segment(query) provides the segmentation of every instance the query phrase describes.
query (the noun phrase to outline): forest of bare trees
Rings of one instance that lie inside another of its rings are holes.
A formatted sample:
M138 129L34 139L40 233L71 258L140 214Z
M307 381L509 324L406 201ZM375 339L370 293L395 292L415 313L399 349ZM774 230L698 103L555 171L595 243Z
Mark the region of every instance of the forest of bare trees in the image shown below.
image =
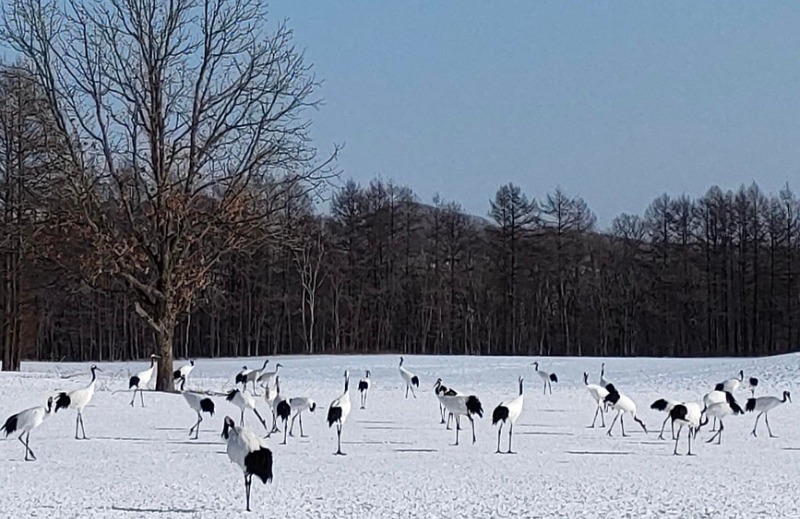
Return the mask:
M2 39L20 53L20 62L0 66L0 300L3 370L18 370L21 359L118 360L160 353L158 389L170 389L173 357L380 352L447 354L614 355L762 355L793 351L800 340L800 201L789 188L769 196L754 185L730 192L714 187L700 198L660 196L643 215L619 215L607 232L596 229L596 218L584 200L557 189L541 198L526 195L521 186L502 185L487 204L486 218L467 215L457 203L436 199L422 204L410 188L378 179L364 186L351 181L335 186L329 207L318 211L318 197L333 176L335 154L319 156L310 141L306 109L316 106L315 79L285 26L270 27L258 0L192 0L164 3L154 0L10 0L3 14Z

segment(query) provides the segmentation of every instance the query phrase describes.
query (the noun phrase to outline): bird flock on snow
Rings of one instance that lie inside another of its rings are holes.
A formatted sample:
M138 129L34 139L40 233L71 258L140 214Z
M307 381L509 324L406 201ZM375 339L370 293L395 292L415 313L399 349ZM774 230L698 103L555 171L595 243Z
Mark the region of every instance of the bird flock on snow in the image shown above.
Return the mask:
M318 404L308 395L287 397L281 393L279 370L281 363L274 364L274 371L266 371L269 362L267 358L258 370L245 367L234 375L234 388L225 392L193 391L185 389L195 365L194 359L174 371L176 389L197 417L189 432L189 438L198 439L203 416L213 417L216 411L215 397L219 397L239 409L239 423L229 416L224 417L221 436L226 441L226 452L230 461L238 466L244 476L246 508L249 512L252 479L255 475L265 484L273 479L273 453L266 443L272 434L283 431L282 445L286 445L298 424L301 438L307 438L303 428L303 413L315 413ZM713 388L695 401L679 401L660 397L651 404L651 409L665 414L658 437L662 441L668 421L674 446L673 454L678 455L681 432L686 428L687 454L692 455L692 441L712 419L711 436L705 442L721 444L725 420L748 413L757 415L751 435L757 437L759 423L762 417L769 436L774 438L769 421L769 412L791 400L790 392L785 390L781 396L754 396L759 382L754 376L746 379L741 369L737 376L715 384ZM70 391L58 391L48 396L45 405L26 409L8 417L0 430L7 436L15 435L25 449L24 460L35 461L36 457L30 445L30 434L61 408L76 410L75 440L88 440L82 415L95 394L99 368L93 364L90 368L91 380L87 386ZM589 428L595 428L600 417L600 427L606 428L605 413L616 412L605 433L610 437L617 422L622 436L626 438L625 419L629 417L647 434L647 427L638 414L636 402L605 377L605 363L602 363L598 384L591 383L587 372L583 372L583 383L593 402L593 418ZM472 443L476 443L475 420L483 418L484 410L479 397L472 392L462 392L446 385L439 377L432 387L439 409L440 424L455 431L454 445L458 445L463 417L470 422ZM514 426L524 410L524 377L519 375L517 392L498 404L492 412L492 425L497 427L496 454L516 454L512 449ZM328 406L326 416L327 427L336 429L337 442L335 454L342 456L342 435L352 409L349 370L343 373L343 390ZM143 392L150 389L159 356L154 354L149 357L150 366L129 378L128 389L134 391L129 406L134 407L139 392L141 407L145 407ZM410 394L415 400L421 379L404 364L405 359L400 356L398 369L407 400ZM538 361L531 364L542 382L544 398L553 393L552 384L559 381L557 374L541 369ZM360 410L365 410L372 385L371 371L367 369L357 385ZM251 413L266 432L263 436L244 422ZM271 411L272 423L268 426L258 408L261 399ZM735 395L741 391L750 391L749 397L741 406ZM506 449L501 449L504 426L507 431ZM258 386L264 391L257 394Z

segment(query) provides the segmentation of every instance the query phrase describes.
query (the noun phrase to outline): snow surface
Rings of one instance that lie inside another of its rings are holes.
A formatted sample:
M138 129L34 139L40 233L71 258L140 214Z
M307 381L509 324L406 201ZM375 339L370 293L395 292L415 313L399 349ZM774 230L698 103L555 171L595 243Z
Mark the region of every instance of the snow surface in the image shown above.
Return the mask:
M281 357L281 390L288 396L310 396L318 402L317 413L304 415L306 439L290 438L287 447L279 444L282 434L267 440L274 454L274 484L253 483L252 514L244 512L243 476L228 460L220 434L226 413L238 420L238 409L216 396L217 415L205 419L198 442L187 435L196 417L179 395L144 392L146 408L128 406L127 376L146 366L147 362L102 364L97 395L83 414L89 441L74 441L75 410L62 410L31 434L31 446L39 461L23 462L24 449L14 436L0 442L0 517L274 517L282 519L329 517L387 518L512 517L572 518L581 517L637 518L800 517L797 497L800 471L800 405L785 404L772 412L770 422L777 439L769 439L764 428L756 439L749 435L756 416L728 417L722 445L695 444L696 457L672 456L673 442L656 439L664 415L648 408L654 399L698 400L718 382L733 376L740 370L761 380L758 395L778 395L791 387L800 370L800 355L758 359L606 359L606 376L635 401L650 432L647 436L630 420L625 421L630 438L607 437L602 429L589 429L595 404L583 387L582 371L590 372L590 382L597 383L601 359L540 358L541 368L559 375L551 396L542 396L542 383L526 358L406 356L405 366L421 378L417 399L406 399L397 367L398 356ZM0 374L0 419L45 401L50 391L76 389L89 382L88 364L23 363L23 374ZM437 377L463 392L480 396L486 415L477 422L477 444L471 445L468 420L456 448L453 433L439 424L438 403L432 388ZM514 455L494 455L497 435L491 424L491 411L500 401L516 395L518 374L526 378L525 406L515 428ZM222 391L233 387L233 377L243 364L260 364L262 359L199 360L188 384L192 389ZM341 393L344 368L350 368L353 409L343 432L344 457L334 456L337 433L324 422L328 404ZM367 410L358 409L357 382L367 367L373 374ZM245 420L260 434L266 433L251 414ZM267 405L259 398L261 412L269 422ZM742 404L750 392L740 391L737 395ZM711 436L705 428L697 440ZM684 432L679 451L686 449Z

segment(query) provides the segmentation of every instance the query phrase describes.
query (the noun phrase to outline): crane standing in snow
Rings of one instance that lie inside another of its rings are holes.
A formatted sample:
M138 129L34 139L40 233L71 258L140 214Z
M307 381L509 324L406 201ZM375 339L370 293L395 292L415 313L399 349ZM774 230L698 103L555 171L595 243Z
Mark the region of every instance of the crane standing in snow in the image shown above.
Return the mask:
M178 369L174 370L173 377L175 381L181 381L181 379L188 379L190 373L194 370L195 366L195 360L190 360L189 364L185 364Z
M269 431L264 420L261 416L256 407L256 402L252 395L251 395L246 391L241 391L237 389L232 389L227 395L226 400L239 408L241 413L240 418L240 423L243 428L244 424L244 415L246 409L251 409L263 426Z
M622 437L628 436L624 430L623 414L629 413L637 423L641 426L645 433L647 433L646 425L638 418L636 404L627 396L617 391L613 384L609 384L606 388L609 393L604 400L609 403L611 407L618 411L607 431L607 435L611 437L612 429L619 418L622 431Z
M523 378L519 376L519 395L510 400L502 402L494 409L492 417L492 424L495 425L499 422L501 422L498 430L497 453L501 453L500 448L502 425L509 421L508 449L507 454L514 454L511 447L513 430L513 426L522 411L523 405Z
M138 373L130 378L129 383L129 389L134 388L133 396L129 406L134 407L136 391L140 393L141 406L144 407L142 388L147 388L154 374L156 365L155 360L161 358L159 355L153 354L150 356L151 364L149 368Z
M312 413L316 410L316 403L311 399L307 397L294 397L289 399L289 404L294 414L292 417L290 426L289 435L293 437L293 426L296 419L299 419L300 435L301 439L307 437L304 433L303 428L302 413L307 410Z
M77 409L75 439L86 439L82 415L83 410L91 401L95 392L96 378L96 372L101 371L95 364L90 367L92 377L90 384L83 388L69 392L60 392L56 399L54 413L60 409L65 408ZM82 438L78 436L79 425L82 433Z
M601 427L605 429L604 413L605 415L604 404L604 398L608 395L608 391L605 388L595 384L588 383L588 373L584 372L584 383L588 392L596 402L596 409L592 424L591 424L590 428L594 428L598 414L601 416Z
M337 450L336 455L346 455L341 450L341 433L351 409L351 405L349 391L349 372L345 371L344 375L345 381L343 394L341 395L331 403L328 410L327 419L329 427L336 424L337 432Z
M215 414L215 403L209 398L205 398L198 394L190 392L185 390L186 377L182 376L180 379L180 391L183 397L189 406L197 415L197 421L193 427L189 431L189 436L191 436L192 432L195 432L194 440L199 438L200 425L203 420L201 413L204 412L212 416Z
M366 370L365 374L365 378L360 379L358 387L358 390L360 394L360 409L365 409L366 405L368 392L370 388L371 382L371 374L370 370Z
M770 438L774 438L776 437L771 431L768 419L768 412L782 404L791 401L790 391L784 391L782 399L772 396L767 396L747 399L746 408L746 412L758 412L753 431L750 433L755 437L757 437L757 428L760 417L764 415L766 424Z
M441 424L446 424L446 429L450 431L450 424L452 417L452 413L447 412L444 402L444 397L460 396L463 394L451 387L449 388L442 383L442 379L438 378L434 386L435 393L439 401L439 405L441 418ZM445 415L447 415L447 419L445 422Z
M657 411L665 412L667 416L662 423L661 430L657 439L664 440L663 434L667 421L670 421L671 425L671 438L675 440L674 420L670 413L675 406L684 403L682 402L662 398L655 401L651 404L650 408Z
M684 425L689 428L687 436L688 446L687 455L692 457L691 446L691 441L692 437L697 435L697 431L704 425L708 423L708 418L706 417L704 422L701 421L702 417L702 410L698 403L676 403L669 412L674 426L674 423L679 423L679 428L675 440L675 446L673 454L678 456L678 443L681 432Z
M46 406L39 406L27 409L13 415L8 418L0 430L4 432L6 437L17 432L21 433L17 439L25 446L25 461L35 461L36 457L29 445L30 432L40 426L53 412L53 399L51 396L47 401ZM26 436L25 440L21 439L24 434Z
M269 372L264 372L258 375L257 381L263 388L271 387L274 383L275 378L278 376L278 372L281 367L283 367L281 363L277 363L274 370Z
M258 476L265 484L273 480L273 458L272 453L261 441L257 435L248 429L241 427L236 427L234 421L226 415L222 435L227 443L226 451L230 461L238 465L243 472L246 494L246 510L250 512L250 493L253 475Z
M557 374L543 371L539 371L539 365L538 361L531 364L535 367L536 372L544 382L544 390L543 394L547 394L548 387L551 394L552 396L552 382L558 382Z
M256 391L256 381L266 367L270 360L266 359L260 369L248 369L244 365L242 370L235 376L235 384L242 384L244 391L248 383L252 383L254 396L259 396Z
M475 429L473 416L476 415L483 418L483 411L482 404L476 395L459 395L457 396L444 396L443 401L448 412L455 416L456 424L456 434L455 445L460 445L458 440L460 427L460 416L465 416L470 420L472 428L472 443L476 443Z
M419 378L415 375L409 371L403 366L404 359L401 355L399 366L399 372L401 377L406 385L406 392L405 397L408 398L408 393L410 389L413 396L416 400L416 396L414 392L413 386L419 387Z
M717 444L721 444L721 435L724 429L724 424L722 419L728 416L745 414L736 401L732 393L728 392L725 392L725 401L714 403L704 408L705 417L712 417L716 420L719 419L719 431L705 442L710 443L715 439L717 439Z

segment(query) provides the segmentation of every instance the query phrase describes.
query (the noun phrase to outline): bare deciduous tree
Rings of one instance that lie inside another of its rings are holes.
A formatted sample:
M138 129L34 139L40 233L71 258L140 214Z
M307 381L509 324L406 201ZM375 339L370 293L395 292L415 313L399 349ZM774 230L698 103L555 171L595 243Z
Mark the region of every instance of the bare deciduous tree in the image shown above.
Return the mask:
M211 272L223 256L247 246L255 240L286 238L274 219L296 194L304 195L326 177L332 156L319 161L309 141L306 109L315 105L315 79L284 25L270 31L264 2L257 0L65 0L11 0L5 7L3 36L33 67L69 152L69 189L65 194L75 216L74 231L91 244L94 252L83 260L92 280L108 277L123 279L135 295L135 311L153 330L160 360L156 388L171 389L173 336L179 317L211 279Z

